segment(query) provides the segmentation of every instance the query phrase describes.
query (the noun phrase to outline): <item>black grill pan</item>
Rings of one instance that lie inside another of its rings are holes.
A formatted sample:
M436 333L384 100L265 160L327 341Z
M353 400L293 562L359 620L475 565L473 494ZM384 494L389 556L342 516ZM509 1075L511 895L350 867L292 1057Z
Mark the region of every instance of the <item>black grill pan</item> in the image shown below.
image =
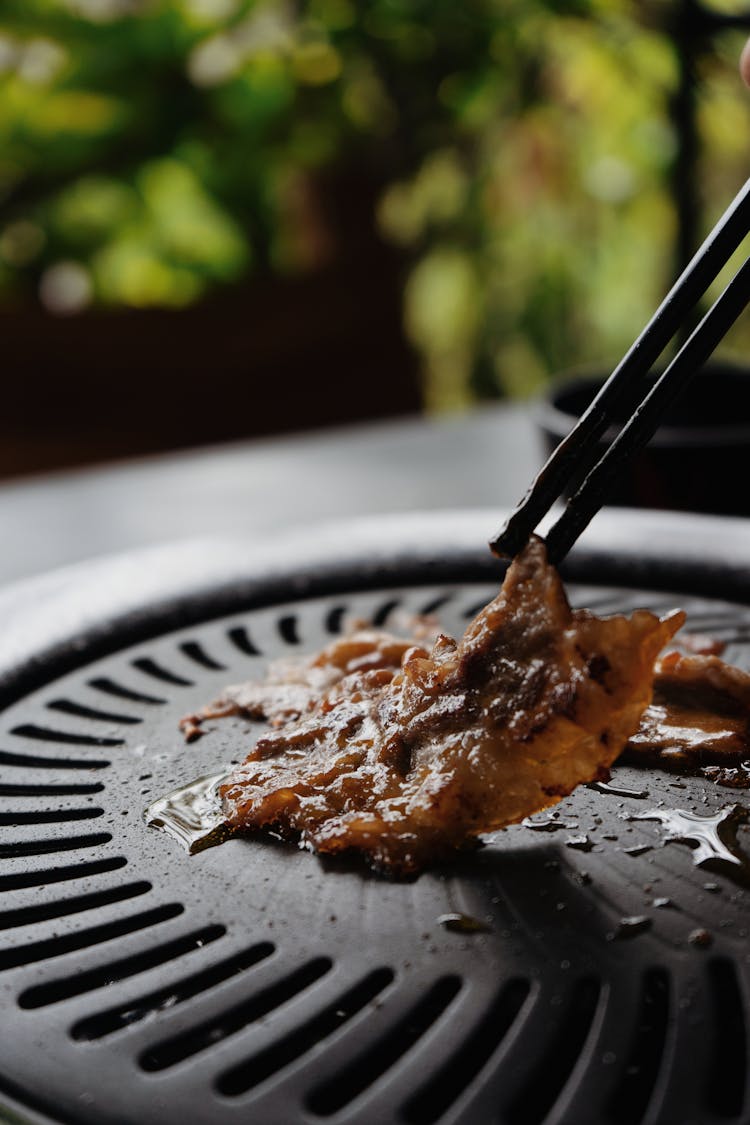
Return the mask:
M306 570L304 555L268 552L242 582L229 582L223 554L172 581L179 549L162 552L163 595L122 588L122 559L71 575L46 600L17 598L14 623L27 616L33 648L14 632L1 653L6 708L0 718L0 1100L10 1121L85 1125L261 1122L554 1125L697 1125L750 1120L747 1086L748 893L742 865L697 866L689 843L665 842L662 828L641 815L675 808L705 816L748 801L747 794L662 772L617 767L611 792L582 788L535 828L517 826L493 837L479 853L406 882L388 882L350 863L326 861L272 840L235 840L191 858L142 822L144 806L183 782L239 759L251 736L237 719L218 723L200 742L185 746L176 722L228 683L260 674L269 657L317 648L337 634L349 614L388 624L395 612L434 610L454 634L495 590L498 575L480 548L482 529L479 516L441 554L428 557L405 524L356 529L319 552ZM638 517L625 516L629 542L644 541L636 562L640 591L629 586L629 556L583 548L571 561L574 600L600 611L685 606L693 629L725 639L728 659L750 668L750 609L719 594L745 600L736 558L710 598L708 568L690 594L691 569L647 535ZM466 915L482 926L474 932L448 928L445 915ZM749 830L738 822L725 839L741 856ZM692 543L715 538L717 523L694 522ZM677 593L648 588L648 556L659 587L670 573ZM728 561L735 524L725 524ZM446 524L434 519L433 543Z

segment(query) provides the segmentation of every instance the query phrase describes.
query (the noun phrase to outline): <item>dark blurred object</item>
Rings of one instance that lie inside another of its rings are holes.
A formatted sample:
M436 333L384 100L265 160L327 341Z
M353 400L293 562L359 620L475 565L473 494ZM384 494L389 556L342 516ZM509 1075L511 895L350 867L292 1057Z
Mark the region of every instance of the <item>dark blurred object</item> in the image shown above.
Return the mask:
M631 462L615 491L608 498L608 502L616 505L741 515L750 515L750 490L747 485L747 468L750 461L750 367L718 361L710 364L697 374L668 413L663 426L658 430L647 447ZM604 380L601 375L581 375L569 377L550 392L536 407L536 420L543 433L547 453L551 453L592 400ZM618 414L625 422L644 393L634 387L631 397L621 404ZM599 441L602 453L618 431L610 430ZM573 479L564 492L568 497L580 481Z
M750 31L750 11L734 12L722 11L696 0L677 0L666 15L665 30L674 43L678 70L678 82L670 100L670 116L674 124L677 144L671 168L670 185L677 218L675 249L675 273L679 273L687 266L700 241L701 215L704 206L699 174L702 151L699 121L700 91L698 77L702 62L710 53L713 40L721 34L733 30Z
M5 0L0 15L0 100L5 150L0 157L0 304L39 302L58 316L98 308L180 308L252 279L307 274L337 258L340 246L321 223L310 183L353 164L363 170L380 231L408 260L401 286L406 331L421 355L426 403L444 410L504 394L526 396L558 369L622 351L670 283L674 261L682 261L745 173L750 102L737 76L737 60L750 14L724 12L728 0L651 0L644 4L603 4L597 0L537 0L535 4L456 3L451 0L300 0L295 4L218 0ZM629 299L610 296L617 281Z
M420 409L417 361L402 332L400 300L403 257L379 238L373 223L371 189L342 176L327 186L326 202L335 213L335 234L343 252L307 276L257 279L224 290L188 309L98 309L67 317L54 317L25 305L0 315L4 360L3 399L0 414L0 477L211 443L413 413Z

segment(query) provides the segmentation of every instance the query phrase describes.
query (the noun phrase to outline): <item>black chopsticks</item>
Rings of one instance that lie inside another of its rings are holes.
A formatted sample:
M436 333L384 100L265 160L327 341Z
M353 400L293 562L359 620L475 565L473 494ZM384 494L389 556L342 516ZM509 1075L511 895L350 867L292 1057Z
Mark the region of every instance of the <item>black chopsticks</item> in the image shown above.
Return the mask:
M550 562L559 563L605 500L609 488L629 458L648 441L658 427L662 414L708 358L750 300L750 261L746 260L701 322L645 397L605 453L598 459L597 439L615 421L613 412L625 389L644 381L654 363L750 230L750 184L748 180L641 333L568 436L560 443L534 481L531 488L490 545L495 554L512 557L524 546L534 529L560 495L567 480L585 478L545 538Z

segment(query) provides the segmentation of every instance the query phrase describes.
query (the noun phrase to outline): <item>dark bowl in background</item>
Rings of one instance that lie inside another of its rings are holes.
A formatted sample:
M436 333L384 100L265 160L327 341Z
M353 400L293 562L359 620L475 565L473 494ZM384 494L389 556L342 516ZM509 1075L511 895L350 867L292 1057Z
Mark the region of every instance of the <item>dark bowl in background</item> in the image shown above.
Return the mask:
M645 449L635 456L608 498L608 503L626 506L741 515L750 515L750 366L726 362L713 362L696 374L666 415L664 422ZM542 432L548 454L569 431L594 397L605 377L593 374L565 376L536 406L536 420ZM617 416L620 424L630 417L638 398L635 392L618 406ZM619 430L613 426L598 442L602 453Z

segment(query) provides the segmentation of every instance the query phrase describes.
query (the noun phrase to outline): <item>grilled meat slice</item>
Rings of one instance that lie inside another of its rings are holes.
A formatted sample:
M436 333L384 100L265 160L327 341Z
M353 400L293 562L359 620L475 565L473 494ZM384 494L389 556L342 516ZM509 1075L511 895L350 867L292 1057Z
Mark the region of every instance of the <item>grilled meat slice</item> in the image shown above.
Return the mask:
M708 764L736 765L750 753L750 674L726 664L715 655L686 655L670 652L656 662L653 700L643 715L639 729L628 742L626 759L664 766L684 767Z
M413 872L487 832L519 820L560 799L581 782L603 777L639 724L641 714L650 701L654 659L682 622L681 613L660 620L647 611L604 619L570 608L557 573L547 562L543 543L534 539L510 567L499 595L473 619L460 643L441 634L430 649L414 644L399 652L400 667L394 666L398 648L374 645L370 664L364 650L355 657L363 663L354 668L344 649L312 665L330 673L333 681L307 695L309 684L293 707L270 699L274 684L261 687L257 705L279 728L258 741L248 757L219 790L229 825L242 830L270 828L325 853L359 850L374 867L401 873Z
M251 681L226 687L220 697L196 713L185 716L179 725L189 742L204 733L202 724L207 720L240 714L249 719L265 719L274 727L279 727L315 709L324 694L345 677L370 671L388 670L393 676L399 668L404 654L414 645L416 637L426 637L436 633L431 623L423 618L408 620L411 638L405 639L373 628L359 627L312 656L282 658L272 662L263 681Z

